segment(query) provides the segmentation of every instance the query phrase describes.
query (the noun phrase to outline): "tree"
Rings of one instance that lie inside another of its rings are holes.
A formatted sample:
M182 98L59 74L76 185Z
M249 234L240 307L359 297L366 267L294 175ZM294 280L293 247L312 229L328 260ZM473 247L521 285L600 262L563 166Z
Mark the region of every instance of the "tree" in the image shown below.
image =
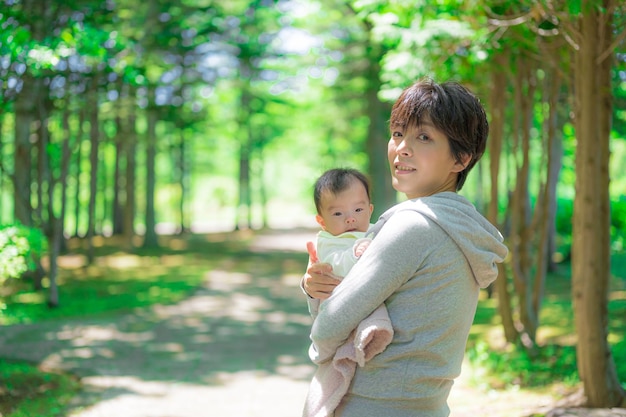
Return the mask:
M572 33L575 43L575 122L577 137L576 160L576 193L574 203L572 263L572 294L574 306L576 331L578 335L577 352L577 364L588 406L595 407L607 407L626 406L626 394L617 377L615 363L608 342L608 293L610 273L610 211L608 166L609 162L609 143L612 113L611 71L614 45L614 14L623 16L626 11L622 2L606 0L582 0L580 12ZM623 28L617 39L625 37L626 32Z

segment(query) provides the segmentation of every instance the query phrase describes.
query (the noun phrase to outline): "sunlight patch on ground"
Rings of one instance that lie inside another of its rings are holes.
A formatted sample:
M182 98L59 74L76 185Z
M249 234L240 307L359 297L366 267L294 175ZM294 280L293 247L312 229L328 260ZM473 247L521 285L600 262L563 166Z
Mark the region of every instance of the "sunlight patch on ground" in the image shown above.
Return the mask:
M112 324L107 326L64 326L63 330L51 335L48 335L48 339L57 340L70 340L74 346L80 346L89 345L96 341L109 341L116 340L116 341L141 343L152 339L154 335L152 331L134 332L121 332Z
M537 331L537 341L540 345L549 344L556 344L564 346L574 346L577 342L577 334L568 333L568 329L565 329L561 327L549 326L541 326Z
M450 417L488 416L497 417L524 417L530 415L533 409L538 410L544 409L554 403L553 393L547 392L536 392L517 389L501 390L491 390L478 388L472 385L472 379L480 378L480 370L473 368L465 359L461 374L453 386L448 402L451 410Z
M57 257L57 261L58 267L62 269L76 269L81 268L85 266L87 262L87 257L83 255L75 254L68 254Z
M218 376L219 383L205 385L167 382L147 381L128 376L112 377L99 376L83 378L82 382L89 391L99 392L105 390L117 393L109 398L104 398L93 406L74 412L69 416L92 417L116 416L133 417L196 417L203 415L214 417L292 417L300 414L308 387L308 382L298 381L279 375L268 375L262 372L239 372L232 374L223 373Z
M232 291L244 285L250 284L252 279L252 275L245 273L238 273L219 270L208 271L206 278L208 281L208 288L215 291L222 291L227 292Z
M611 301L620 300L626 300L626 290L622 291L612 291L609 296L609 300Z
M308 230L301 231L303 232L286 234L282 233L257 235L250 246L250 250L254 252L261 252L269 250L281 250L306 253L306 241L315 241L316 232Z

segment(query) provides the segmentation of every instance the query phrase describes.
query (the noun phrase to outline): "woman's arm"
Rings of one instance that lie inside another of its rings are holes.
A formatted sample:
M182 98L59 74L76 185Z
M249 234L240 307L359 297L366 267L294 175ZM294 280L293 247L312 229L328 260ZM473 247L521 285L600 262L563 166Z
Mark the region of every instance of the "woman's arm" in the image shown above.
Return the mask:
M408 210L397 212L387 220L385 225L357 263L343 280L341 285L335 288L331 295L321 306L319 314L312 328L311 339L316 346L321 357L331 355L348 337L353 329L416 273L425 257L438 246L442 237L440 232L433 233L433 228L439 228L417 212Z

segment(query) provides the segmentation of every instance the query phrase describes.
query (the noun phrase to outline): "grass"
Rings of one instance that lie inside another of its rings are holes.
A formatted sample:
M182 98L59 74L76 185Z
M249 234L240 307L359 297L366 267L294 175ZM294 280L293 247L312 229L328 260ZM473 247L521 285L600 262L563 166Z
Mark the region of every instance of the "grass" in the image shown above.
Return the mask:
M252 234L242 232L233 234L195 235L180 237L161 237L159 250L136 249L129 251L120 250L122 243L113 239L97 241L95 265L87 266L83 241L70 241L70 254L60 259L62 268L58 280L61 295L59 308L49 309L46 305L47 291L34 291L29 283L14 281L0 290L0 325L7 325L84 317L116 316L157 304L172 304L188 297L205 279L207 270L231 268L245 263L253 268L259 261L279 263L293 262L294 254L289 262L281 251L262 253L251 251L248 247ZM555 381L570 388L579 384L576 366L573 316L570 291L570 272L565 265L559 273L550 275L547 283L538 338L542 347L536 357L530 357L524 350L502 344L495 299L484 299L480 303L468 345L468 357L475 372L474 379L475 385L495 389L549 389ZM64 407L81 387L79 382L74 376L47 372L32 364L0 360L0 417L39 416L62 417ZM626 252L615 256L613 263L614 276L609 306L610 322L610 340L614 358L626 358L626 275ZM620 380L626 381L626 361L615 360ZM299 271L307 261L304 252L290 268Z
M532 389L545 389L557 382L561 386L573 388L580 384L576 363L576 344L573 309L571 298L571 271L568 265L560 265L558 271L548 275L537 337L537 341L540 347L536 355L530 355L524 348L503 344L499 324L496 300L490 299L481 301L478 310L468 345L468 358L476 371L474 381L479 386L503 389L518 389L522 387ZM626 252L613 255L611 287L608 306L609 322L609 342L620 381L626 381L626 362L619 359L626 357Z
M45 372L34 365L22 362L17 362L0 359L0 380L2 384L0 388L0 416L15 417L46 416L62 416L65 406L80 389L80 383L74 376L57 373Z

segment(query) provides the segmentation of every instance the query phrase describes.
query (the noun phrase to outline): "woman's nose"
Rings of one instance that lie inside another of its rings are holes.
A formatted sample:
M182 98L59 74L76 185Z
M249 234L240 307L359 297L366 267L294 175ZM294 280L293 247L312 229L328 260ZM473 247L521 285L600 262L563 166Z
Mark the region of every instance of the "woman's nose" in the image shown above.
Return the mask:
M406 141L407 140L402 140L398 145L396 149L396 152L401 155L406 156L410 155L411 151Z

